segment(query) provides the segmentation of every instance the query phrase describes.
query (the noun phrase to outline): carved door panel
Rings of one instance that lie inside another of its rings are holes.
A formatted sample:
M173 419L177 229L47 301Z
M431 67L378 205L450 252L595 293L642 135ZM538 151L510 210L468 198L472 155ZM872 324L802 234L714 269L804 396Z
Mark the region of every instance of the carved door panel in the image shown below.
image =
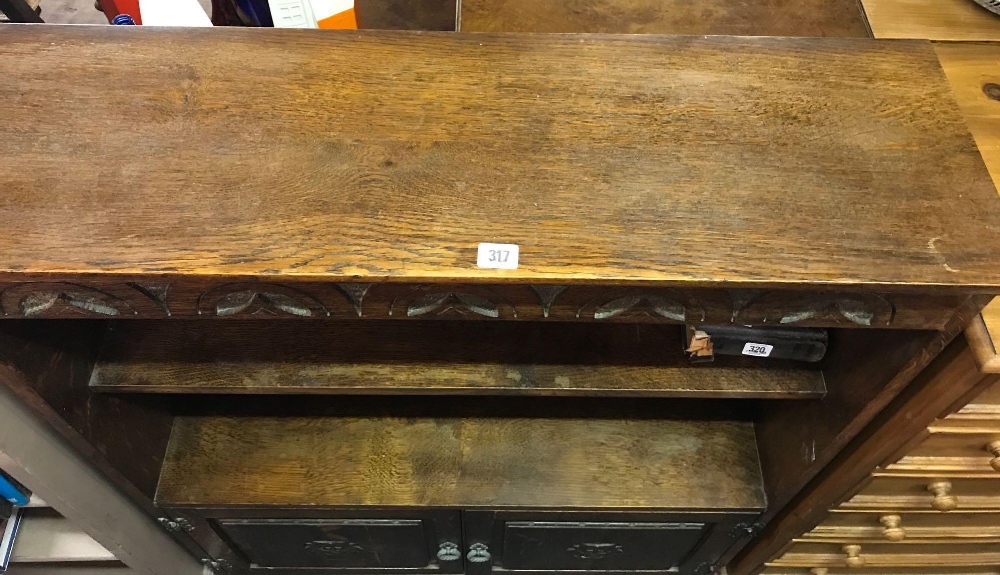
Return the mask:
M580 572L660 572L699 573L707 571L732 541L730 533L738 516L733 514L673 513L669 514L538 512L470 512L463 513L463 528L465 532L467 571L470 575L484 575L492 571L507 571L527 573Z
M523 521L509 521L504 524L503 547L503 567L512 570L603 571L667 571L676 566L699 541L706 527L703 523Z
M463 571L463 544L461 540L459 512L429 512L422 516L414 513L364 512L329 511L316 513L312 517L293 512L285 514L278 510L243 514L259 516L232 517L238 513L225 513L230 517L210 519L216 529L249 564L250 572L287 573L338 573L342 572L399 573L459 573Z

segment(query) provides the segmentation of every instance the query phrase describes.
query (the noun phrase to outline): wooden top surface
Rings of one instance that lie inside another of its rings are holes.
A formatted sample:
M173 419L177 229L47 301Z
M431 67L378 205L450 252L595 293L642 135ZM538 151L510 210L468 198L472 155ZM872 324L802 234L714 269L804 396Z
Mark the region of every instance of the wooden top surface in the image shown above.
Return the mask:
M868 32L858 0L700 0L696 2L688 0L553 0L461 0L460 29L464 32L517 32L683 34L781 36L868 37Z
M1000 17L976 4L973 0L861 0L873 34L875 38L905 38L950 41L989 41L1000 40Z
M701 421L516 418L463 418L186 416L176 420L155 499L160 506L197 505L421 506L440 507L631 509L637 508L706 510L762 509L764 498L752 423L733 421Z
M111 274L128 279L161 274L381 281L645 282L756 287L825 284L853 287L972 290L1000 286L998 197L928 43L719 37L511 35L286 30L111 28L9 26L0 45L0 95L6 110L0 129L0 279ZM518 270L477 269L476 248L481 241L520 244Z

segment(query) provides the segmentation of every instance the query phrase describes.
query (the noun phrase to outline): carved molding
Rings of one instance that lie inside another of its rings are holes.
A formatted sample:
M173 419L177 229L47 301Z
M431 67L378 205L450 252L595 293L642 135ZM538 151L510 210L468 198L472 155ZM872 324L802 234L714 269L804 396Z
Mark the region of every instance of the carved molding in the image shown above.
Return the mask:
M3 315L30 318L86 316L111 318L126 315L138 314L127 302L112 294L96 288L74 283L31 282L15 284L6 287L0 294L0 309Z
M207 314L223 317L242 315L284 315L296 317L318 317L331 315L326 307L313 296L297 288L278 284L247 283L245 284L226 284L216 287L199 297L197 311L198 315Z
M442 290L442 286L414 286L405 293L394 298L389 305L388 315L395 317L420 318L455 317L495 319L499 318L512 319L517 317L517 310L513 303L486 287L478 286L456 286L450 290Z
M732 322L737 323L766 324L771 323L792 326L806 322L846 323L869 327L891 325L895 316L895 306L880 294L862 294L850 295L831 293L808 293L754 290L731 290L734 311Z
M910 329L940 329L965 296L892 295L745 289L693 288L689 289L547 285L483 284L308 283L235 282L206 287L194 280L130 282L97 281L90 283L62 282L23 282L0 284L0 318L163 318L167 317L238 318L358 318L576 321L767 325L841 327L896 327Z
M655 320L664 319L676 322L699 322L705 319L704 308L698 300L685 294L669 290L665 290L638 292L621 290L590 300L576 312L576 318L592 318L596 320L645 318Z

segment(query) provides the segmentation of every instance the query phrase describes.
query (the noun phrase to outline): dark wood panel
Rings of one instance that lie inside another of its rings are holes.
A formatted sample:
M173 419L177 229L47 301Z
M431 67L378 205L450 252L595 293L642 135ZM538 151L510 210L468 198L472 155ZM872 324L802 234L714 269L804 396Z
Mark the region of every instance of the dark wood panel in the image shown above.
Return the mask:
M461 30L468 32L526 32L720 35L868 37L868 30L858 0L570 0L462 0Z
M300 568L311 569L326 568L349 569L430 569L435 562L433 551L428 549L427 536L423 521L416 519L222 519L216 522L224 533L249 560L251 564L264 568Z
M456 5L459 0L355 0L355 11L359 28L367 29L400 30L427 30L454 31L456 27Z
M90 386L99 390L166 393L476 393L636 395L706 397L817 398L826 391L818 368L778 361L719 357L714 364L692 366L684 356L684 330L680 326L456 322L241 322L131 322L110 326Z
M357 281L579 283L659 282L662 287L727 282L734 287L792 287L809 284L872 289L978 290L1000 286L993 255L1000 252L1000 201L928 43L855 40L724 37L514 35L289 30L23 27L5 28L0 60L5 119L0 128L0 181L6 182L0 210L0 270L8 280L34 271L67 281L89 271L140 283L172 273L220 278L277 277L330 281ZM515 271L476 268L476 246L485 240L520 244L520 267Z
M6 322L0 328L0 368L3 372L2 382L17 393L103 471L108 474L135 499L151 510L150 501L154 492L172 423L172 415L146 399L138 397L125 398L93 393L88 386L104 327L100 322L90 321L69 323L50 321L26 322Z
M701 523L621 523L538 521L509 521L504 524L503 555L499 563L505 570L520 571L668 571L677 566L703 538L707 526Z
M589 419L499 418L468 418L184 416L176 420L156 499L161 506L284 505L325 506L418 506L498 509L526 507L615 509L759 510L765 505L752 425L744 422Z
M213 282L204 278L159 278L154 282L110 282L95 275L71 282L27 281L0 284L0 318L78 318L85 317L127 319L191 318L406 319L544 320L555 321L769 325L792 327L886 327L904 329L942 329L966 296L748 289L668 289L654 287L535 285L325 283L284 281Z

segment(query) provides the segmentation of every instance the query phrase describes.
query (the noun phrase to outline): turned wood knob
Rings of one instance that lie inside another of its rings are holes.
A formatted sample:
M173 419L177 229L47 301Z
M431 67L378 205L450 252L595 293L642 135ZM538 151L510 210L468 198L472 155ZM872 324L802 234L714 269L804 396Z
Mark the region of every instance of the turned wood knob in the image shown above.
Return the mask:
M990 463L991 467L996 471L1000 472L1000 440L996 440L989 443L985 447L985 451L994 456Z
M937 481L927 485L927 490L933 494L933 498L931 504L933 508L939 511L945 512L953 510L958 506L957 498L951 494L952 484L948 481Z
M826 567L815 567L810 570L811 575L828 575L829 569Z
M862 567L865 563L865 559L860 556L861 549L861 545L845 545L842 549L847 555L845 562L846 566L851 568Z
M883 525L883 534L886 539L893 542L902 541L905 537L905 532L901 525L901 515L892 514L890 515L884 515L879 518L880 523Z

